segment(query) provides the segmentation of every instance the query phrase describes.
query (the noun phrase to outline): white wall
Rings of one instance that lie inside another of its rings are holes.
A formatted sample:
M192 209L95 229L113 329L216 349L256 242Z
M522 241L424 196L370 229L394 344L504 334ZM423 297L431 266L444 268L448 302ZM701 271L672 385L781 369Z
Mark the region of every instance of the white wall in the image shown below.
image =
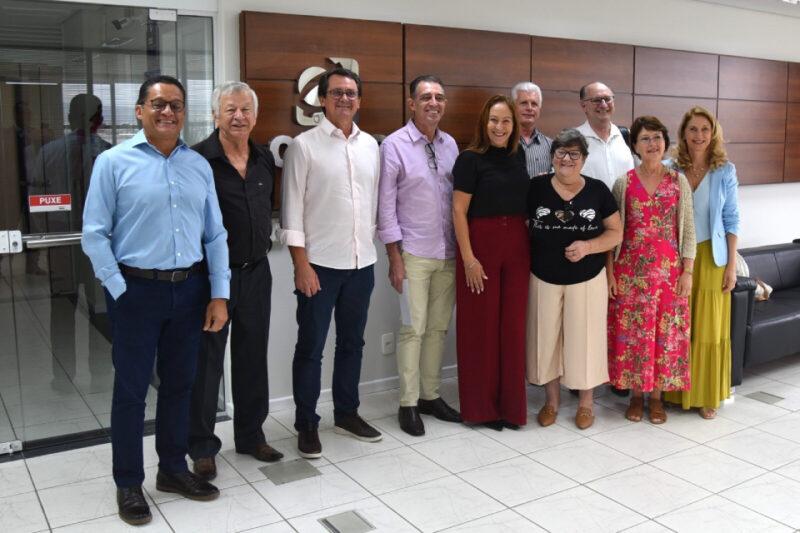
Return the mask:
M239 79L238 16L244 10L354 18L479 29L650 46L800 62L800 46L796 45L800 19L687 0L492 0L396 0L340 0L333 2L314 0L217 0L217 79ZM800 183L742 187L739 193L743 221L740 242L743 247L785 242L800 236ZM278 245L270 255L274 276L273 305L270 348L271 396L276 399L291 396L291 361L296 337L295 304L291 263L287 250ZM395 330L400 324L396 297L386 282L387 265L382 252L376 268L376 288L373 294L367 330L362 382L373 382L373 388L387 385L386 379L396 375L394 358L380 355L380 335ZM88 0L94 3L118 3L167 7L194 11L208 9L213 0ZM330 387L332 335L326 347L323 388ZM446 364L454 363L454 342L450 334Z

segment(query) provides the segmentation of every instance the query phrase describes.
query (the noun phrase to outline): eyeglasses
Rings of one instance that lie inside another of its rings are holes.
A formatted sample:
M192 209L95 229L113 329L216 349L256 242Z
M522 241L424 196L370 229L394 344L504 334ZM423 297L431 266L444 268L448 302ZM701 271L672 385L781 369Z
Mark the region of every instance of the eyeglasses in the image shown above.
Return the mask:
M582 157L582 153L579 151L569 151L561 149L557 149L554 153L554 159L559 160L564 160L567 156L574 161L579 159Z
M156 99L149 102L151 106L155 111L160 112L164 112L168 105L174 113L179 113L183 111L185 107L185 103L179 100L173 101L168 101L160 100Z
M645 144L657 144L665 140L662 134L657 134L652 136L643 136L639 137L638 142Z
M581 101L587 102L591 102L593 105L598 106L604 103L607 105L609 105L614 102L614 96L606 96L604 97L589 98L585 98Z
M349 99L354 99L359 96L358 91L350 89L342 89L336 88L338 89L332 89L327 92L327 95L332 97L335 99L341 99L346 96Z
M425 150L426 152L428 165L429 169L436 171L438 170L438 166L435 152L435 148L433 143L427 143L425 146Z

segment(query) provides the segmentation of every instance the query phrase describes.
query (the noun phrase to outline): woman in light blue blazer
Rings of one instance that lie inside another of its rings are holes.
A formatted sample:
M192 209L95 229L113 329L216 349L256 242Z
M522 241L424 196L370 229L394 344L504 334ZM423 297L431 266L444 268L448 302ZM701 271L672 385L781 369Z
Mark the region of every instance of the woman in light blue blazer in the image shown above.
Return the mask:
M724 148L721 126L709 111L701 107L693 107L684 115L679 130L679 142L671 164L686 176L693 190L697 253L694 264L691 309L690 390L665 394L665 400L681 404L684 409L699 408L700 415L707 419L714 418L721 402L729 396L731 371L730 322L730 293L736 284L735 259L739 228L738 183L735 167L728 159Z

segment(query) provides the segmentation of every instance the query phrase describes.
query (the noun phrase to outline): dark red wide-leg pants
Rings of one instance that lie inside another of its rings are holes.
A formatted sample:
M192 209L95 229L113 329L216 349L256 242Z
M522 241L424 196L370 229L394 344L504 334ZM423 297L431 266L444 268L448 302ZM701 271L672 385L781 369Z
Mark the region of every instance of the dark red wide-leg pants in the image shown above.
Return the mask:
M503 420L520 425L526 424L527 403L526 399L525 360L526 322L529 276L529 243L525 217L476 217L469 220L470 243L489 280L484 280L484 290L481 294L472 293L466 285L465 273L461 255L457 253L457 341L460 408L464 422L475 423Z

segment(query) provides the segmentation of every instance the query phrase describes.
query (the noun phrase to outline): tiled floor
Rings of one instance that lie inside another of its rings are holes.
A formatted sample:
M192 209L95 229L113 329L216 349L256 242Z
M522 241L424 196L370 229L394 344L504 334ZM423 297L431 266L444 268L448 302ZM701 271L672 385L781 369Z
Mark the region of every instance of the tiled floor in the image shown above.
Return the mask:
M371 445L332 433L329 422L322 425L323 458L313 462L322 475L280 485L273 484L259 469L264 464L233 452L231 422L219 424L224 446L218 461L221 498L204 504L154 490L157 458L151 437L146 438L146 491L155 519L141 531L213 532L246 531L275 533L325 531L317 519L355 509L381 532L458 531L468 532L605 531L655 532L664 531L791 531L800 529L800 357L793 357L752 370L715 420L705 421L696 414L671 410L664 426L627 422L622 415L626 402L608 394L597 398L595 427L582 433L571 422L575 400L567 394L556 426L538 428L533 417L544 399L540 388L529 388L530 424L519 431L474 429L425 417L426 435L417 439L401 432L396 421L396 390L363 396L361 412L385 433L383 441ZM109 444L0 464L0 530L5 533L49 531L106 533L131 529L117 519ZM272 415L265 426L270 442L286 454L286 460L297 458L291 410ZM744 396L758 390L784 398L771 405ZM443 396L454 404L458 394L455 380L444 382ZM322 403L319 413L330 422L332 405Z

